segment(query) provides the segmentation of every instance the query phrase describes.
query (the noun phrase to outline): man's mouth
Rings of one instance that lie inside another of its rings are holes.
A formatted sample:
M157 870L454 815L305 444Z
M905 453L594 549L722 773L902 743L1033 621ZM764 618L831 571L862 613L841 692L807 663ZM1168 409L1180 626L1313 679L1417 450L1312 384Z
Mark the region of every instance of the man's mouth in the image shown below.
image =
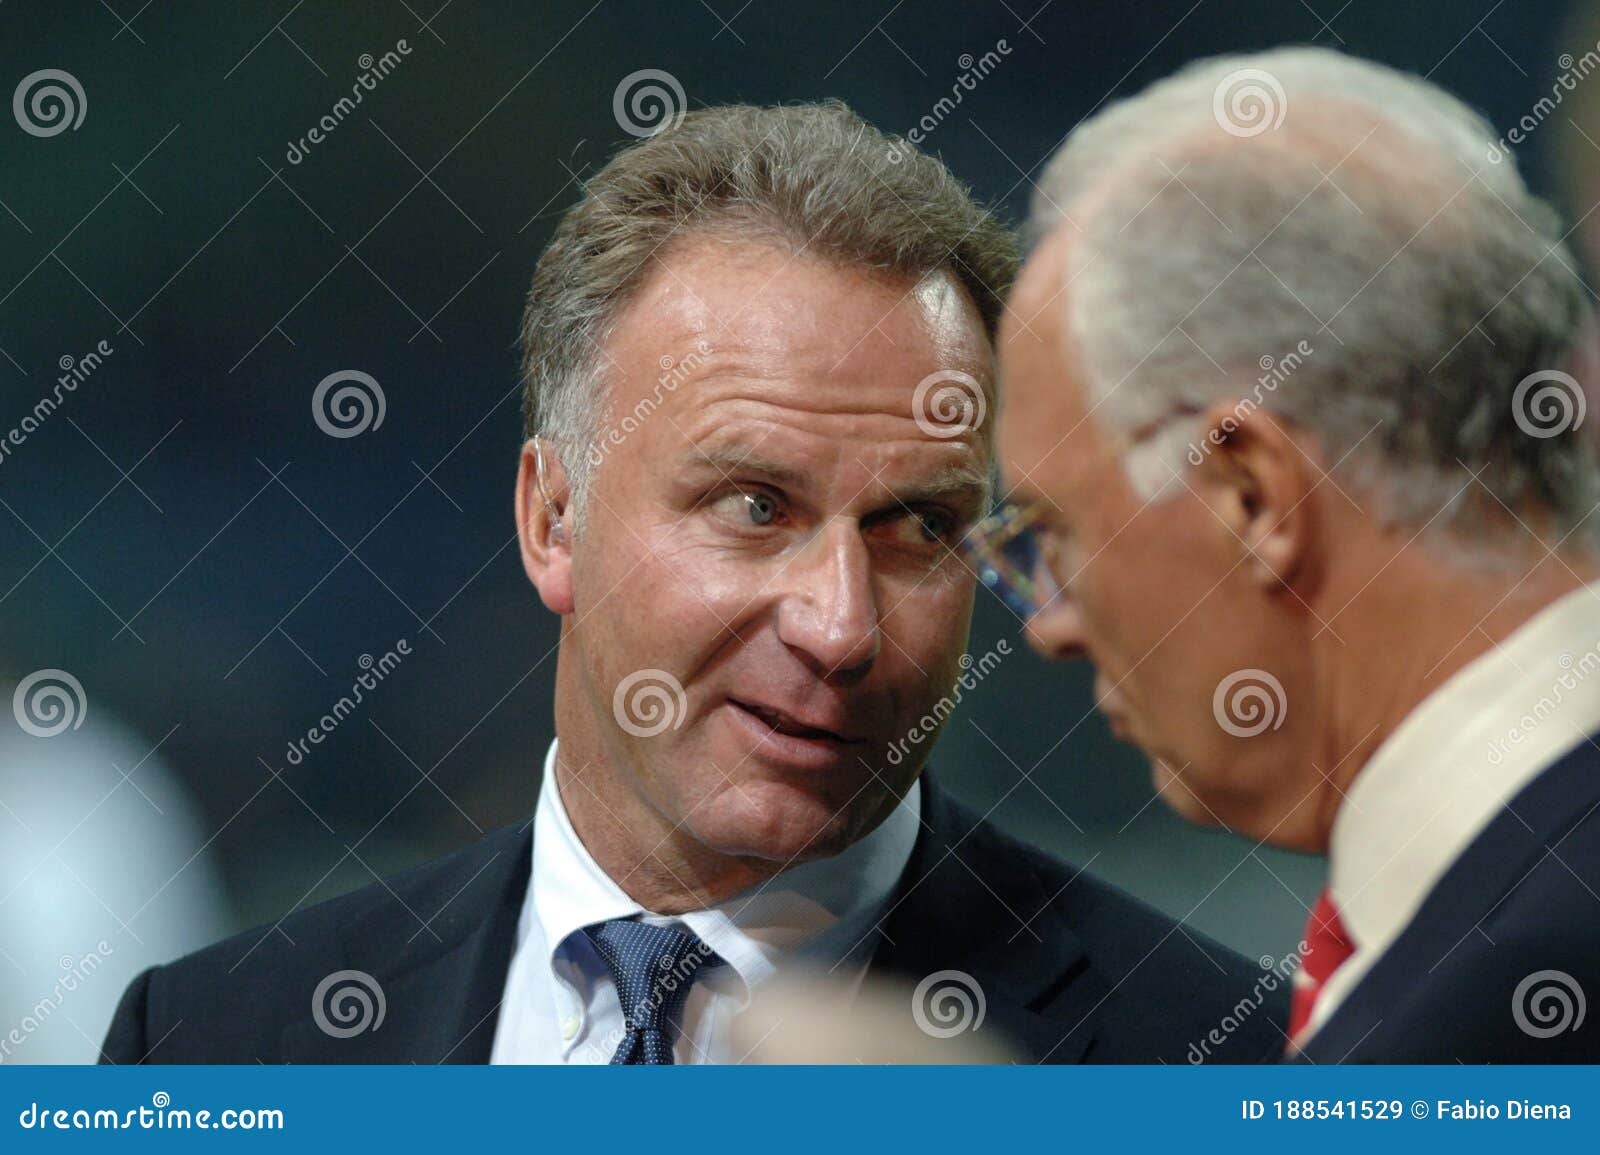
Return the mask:
M751 715L777 733L792 737L846 744L861 741L856 738L800 718L778 708L729 698L733 705Z

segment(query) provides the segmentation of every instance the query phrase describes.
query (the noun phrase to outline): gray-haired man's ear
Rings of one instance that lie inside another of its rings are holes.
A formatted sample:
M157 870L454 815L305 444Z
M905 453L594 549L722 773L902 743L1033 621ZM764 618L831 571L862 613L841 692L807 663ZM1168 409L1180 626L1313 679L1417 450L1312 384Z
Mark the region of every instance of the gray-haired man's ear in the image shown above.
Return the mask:
M1309 577L1308 568L1316 568L1314 529L1319 507L1313 496L1326 466L1318 463L1320 449L1313 443L1301 444L1294 429L1262 407L1247 411L1226 402L1216 402L1202 415L1208 429L1217 433L1207 439L1212 449L1196 472L1195 491L1210 505L1218 526L1234 541L1223 544L1248 552L1241 562L1256 580L1269 587L1292 587Z
M552 448L540 438L529 438L522 447L515 496L515 507L521 551L525 571L548 609L562 616L574 612L571 561L570 491L565 470Z

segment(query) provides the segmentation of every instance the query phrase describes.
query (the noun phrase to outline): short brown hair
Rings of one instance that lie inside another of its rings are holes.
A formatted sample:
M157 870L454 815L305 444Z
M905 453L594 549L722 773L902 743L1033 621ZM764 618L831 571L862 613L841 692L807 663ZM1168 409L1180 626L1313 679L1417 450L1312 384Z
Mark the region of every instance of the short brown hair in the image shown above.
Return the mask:
M598 351L627 301L647 276L653 256L682 230L757 229L845 266L916 278L948 268L970 292L992 341L1019 259L1015 239L939 161L872 127L839 101L781 107L719 106L690 112L678 126L621 149L586 184L583 198L565 214L537 265L522 322L525 436L547 436L563 454L579 515L590 468L582 446L595 435L602 385Z

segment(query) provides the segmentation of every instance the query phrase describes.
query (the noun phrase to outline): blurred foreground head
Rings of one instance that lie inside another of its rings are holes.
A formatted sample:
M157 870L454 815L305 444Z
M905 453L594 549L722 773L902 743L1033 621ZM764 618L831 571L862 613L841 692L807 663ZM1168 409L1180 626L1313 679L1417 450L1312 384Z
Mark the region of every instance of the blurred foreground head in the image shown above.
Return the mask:
M1199 62L1081 124L1050 162L1033 205L1038 246L1018 284L1000 346L1008 399L1000 421L1001 466L1043 549L1041 581L1062 587L1029 621L1030 641L1046 654L1093 659L1098 701L1117 731L1146 750L1165 798L1188 817L1304 849L1323 846L1344 785L1419 699L1532 612L1593 573L1600 477L1585 412L1592 402L1586 297L1555 213L1531 195L1487 123L1427 81L1325 50L1289 49Z
M971 976L957 972L935 972L916 987L868 973L858 983L797 969L764 985L732 1025L732 1051L742 1062L764 1065L862 1064L867 1065L999 1065L1029 1061L995 1024L987 1023L984 993Z
M526 426L516 503L524 566L545 607L563 616L555 702L563 796L584 844L648 907L666 912L703 906L796 862L834 855L876 827L910 788L932 742L891 763L885 752L916 727L960 675L975 584L954 547L988 502L992 464L993 332L1018 261L1013 239L944 167L835 104L704 109L620 152L587 181L537 265L523 327Z

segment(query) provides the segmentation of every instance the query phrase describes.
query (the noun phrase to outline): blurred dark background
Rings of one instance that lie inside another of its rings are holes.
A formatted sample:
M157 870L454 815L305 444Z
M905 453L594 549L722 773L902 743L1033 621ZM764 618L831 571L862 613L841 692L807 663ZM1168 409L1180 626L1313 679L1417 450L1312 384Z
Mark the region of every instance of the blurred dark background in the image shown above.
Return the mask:
M41 68L70 72L85 92L82 125L46 138L0 115L0 439L52 392L64 358L113 349L52 414L0 457L0 682L5 690L39 669L69 671L83 686L83 725L48 739L0 726L0 1034L41 998L64 960L106 945L114 961L46 1033L65 1055L90 1058L122 982L138 968L449 849L530 814L549 737L556 625L525 581L514 546L511 494L521 427L513 335L533 263L583 177L628 140L612 111L622 77L646 67L671 72L692 105L841 98L884 129L905 133L999 40L1011 50L924 144L1017 223L1043 160L1079 118L1198 56L1297 42L1334 46L1422 73L1471 101L1504 132L1548 92L1562 53L1589 50L1558 0L1256 0L846 2L375 2L167 3L162 0L11 0L0 7L0 96ZM970 650L977 656L1008 636L1016 647L949 726L932 763L954 791L1009 826L1255 956L1292 950L1324 864L1185 826L1151 798L1144 762L1091 715L1087 668L1044 665L1021 646L1012 617L983 597ZM328 437L311 416L316 383L345 368L371 374L387 400L383 424L353 438ZM285 749L403 637L412 651L331 738L294 766ZM411 51L299 164L285 154L401 38ZM1590 147L1560 109L1516 153L1534 185L1552 193L1559 152Z

